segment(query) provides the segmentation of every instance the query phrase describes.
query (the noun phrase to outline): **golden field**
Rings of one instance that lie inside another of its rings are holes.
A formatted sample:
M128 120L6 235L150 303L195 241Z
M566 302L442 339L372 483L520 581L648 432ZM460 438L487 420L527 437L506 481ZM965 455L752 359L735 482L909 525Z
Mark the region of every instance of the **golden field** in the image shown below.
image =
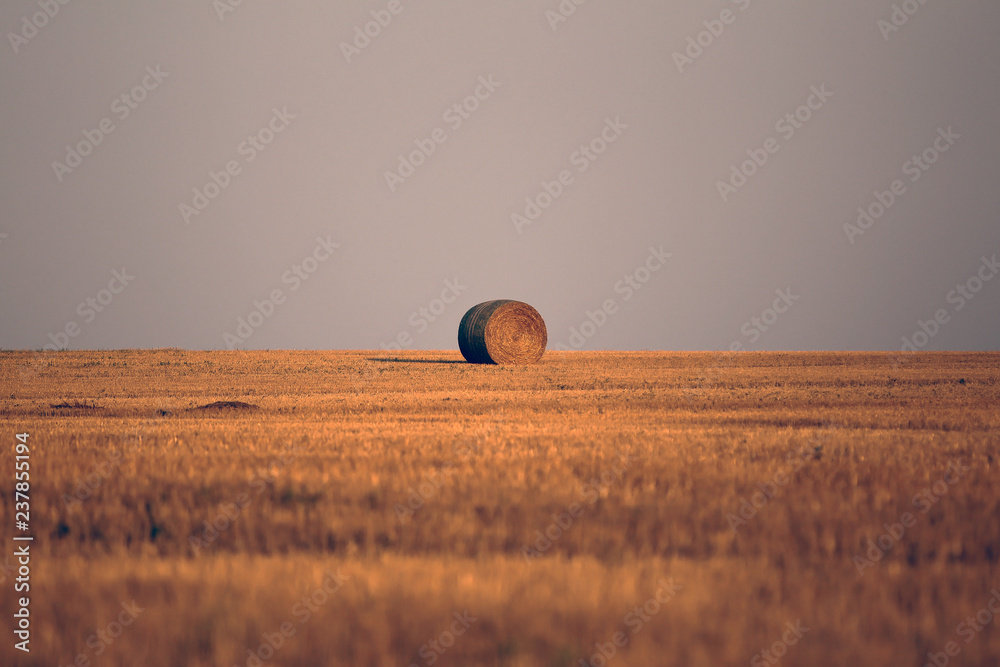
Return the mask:
M547 353L538 366L469 366L457 352L202 352L164 351L0 352L2 539L0 665L150 666L355 665L651 666L1000 664L1000 592L1000 353ZM14 649L15 579L15 449L16 433L30 434L30 654Z

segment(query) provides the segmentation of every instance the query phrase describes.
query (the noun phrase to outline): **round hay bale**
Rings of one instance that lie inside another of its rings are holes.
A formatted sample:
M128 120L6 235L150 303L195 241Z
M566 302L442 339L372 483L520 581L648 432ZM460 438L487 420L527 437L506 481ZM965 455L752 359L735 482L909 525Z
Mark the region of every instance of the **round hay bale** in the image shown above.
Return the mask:
M538 362L545 350L547 342L547 331L543 320L539 313L529 304L512 300L494 300L478 304L470 309L461 320L458 335L459 347L465 359L472 363L517 364L532 364Z

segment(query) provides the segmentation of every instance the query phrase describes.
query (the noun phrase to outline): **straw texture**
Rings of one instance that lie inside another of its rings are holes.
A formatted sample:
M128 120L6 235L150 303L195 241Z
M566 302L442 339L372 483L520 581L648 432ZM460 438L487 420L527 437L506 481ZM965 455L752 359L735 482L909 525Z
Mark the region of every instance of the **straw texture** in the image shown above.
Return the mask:
M523 302L511 300L495 300L478 304L467 312L460 323L458 337L460 350L467 361L474 363L515 364L534 364L542 358L547 342L547 332L543 319L533 307Z

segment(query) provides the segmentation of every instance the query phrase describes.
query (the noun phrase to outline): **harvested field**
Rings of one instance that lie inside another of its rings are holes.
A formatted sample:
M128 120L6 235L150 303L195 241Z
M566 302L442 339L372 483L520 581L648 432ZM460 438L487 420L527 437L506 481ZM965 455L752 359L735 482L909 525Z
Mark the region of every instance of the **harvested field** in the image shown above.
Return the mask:
M482 665L576 667L580 665L922 665L941 653L954 665L1000 665L1000 632L989 605L1000 611L1000 353L547 353L537 366L467 365L458 352L193 352L166 350L0 354L0 416L9 445L0 454L4 549L0 611L9 629L15 608L14 434L30 434L31 654L16 651L10 630L0 648L0 664L13 665Z

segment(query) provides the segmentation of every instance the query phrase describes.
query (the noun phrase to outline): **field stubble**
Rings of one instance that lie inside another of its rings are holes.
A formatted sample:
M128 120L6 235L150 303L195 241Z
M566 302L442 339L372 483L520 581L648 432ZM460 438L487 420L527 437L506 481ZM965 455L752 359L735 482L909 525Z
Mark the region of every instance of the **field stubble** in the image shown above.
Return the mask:
M457 352L191 352L171 350L2 354L0 416L8 436L28 431L32 448L32 654L16 652L9 637L0 646L0 664L69 665L81 655L95 665L428 665L640 665L765 665L781 651L781 665L921 665L953 640L962 653L949 664L999 664L1000 630L989 622L966 643L955 628L986 605L1000 584L1000 476L997 471L1000 388L1000 354L895 354L863 353L549 353L537 367L464 365ZM2 474L3 543L13 544L13 474ZM100 633L132 599L144 611L107 644ZM0 612L8 625L14 610L10 570L5 570ZM810 630L779 647L797 620ZM3 448L2 470L13 471L12 447Z

